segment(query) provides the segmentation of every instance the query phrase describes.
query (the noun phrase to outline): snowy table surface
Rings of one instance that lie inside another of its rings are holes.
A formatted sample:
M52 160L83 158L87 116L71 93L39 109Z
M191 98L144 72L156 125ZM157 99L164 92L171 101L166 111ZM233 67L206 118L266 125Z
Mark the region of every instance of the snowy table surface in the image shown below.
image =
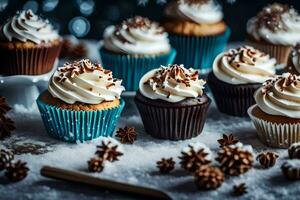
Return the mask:
M180 168L178 158L182 148L193 142L202 142L212 149L215 157L218 149L217 139L221 137L223 133L233 133L242 143L252 145L256 153L266 150L270 150L259 141L255 130L249 118L230 117L219 112L213 102L210 108L209 114L202 134L195 138L183 141L170 141L154 139L145 133L140 117L133 102L132 96L127 96L125 109L117 127L134 126L138 133L138 140L132 145L122 145L124 153L119 162L108 163L102 173L91 173L91 175L129 183L162 189L174 199L232 199L231 193L233 185L245 182L248 188L248 193L240 198L245 199L299 199L300 191L300 182L288 182L281 172L280 166L287 158L287 150L277 149L272 150L278 152L280 156L275 166L269 169L261 169L256 161L252 170L238 177L226 177L226 181L219 189L211 191L199 191L194 184L194 178ZM133 197L112 191L108 191L46 178L40 176L40 170L43 165L48 165L85 172L87 168L87 162L94 154L99 140L80 144L69 144L48 137L45 130L35 103L32 108L26 109L19 105L15 105L9 115L15 121L17 129L11 137L1 142L0 147L7 147L14 148L23 153L15 157L27 162L30 169L28 176L25 180L17 183L9 183L4 176L4 172L0 172L0 199L33 199L50 200L63 199L67 200L79 199L83 200L90 199L138 199ZM156 162L163 157L175 157L176 169L168 175L160 175L156 166ZM24 153L31 146L33 153Z

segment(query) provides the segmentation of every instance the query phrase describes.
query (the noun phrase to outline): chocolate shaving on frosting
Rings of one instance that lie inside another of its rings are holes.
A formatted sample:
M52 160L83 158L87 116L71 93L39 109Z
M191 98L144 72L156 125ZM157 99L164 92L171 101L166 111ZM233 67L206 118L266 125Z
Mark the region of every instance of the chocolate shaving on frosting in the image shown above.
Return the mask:
M183 2L189 5L199 5L206 4L212 0L183 0Z
M263 85L262 93L265 94L266 94L271 91L271 90L274 86L274 85L277 81L280 85L281 92L282 91L286 90L284 89L286 88L292 85L292 84L297 85L300 80L300 78L294 74L288 74L287 76L281 75L283 76L278 76L272 79L267 80Z

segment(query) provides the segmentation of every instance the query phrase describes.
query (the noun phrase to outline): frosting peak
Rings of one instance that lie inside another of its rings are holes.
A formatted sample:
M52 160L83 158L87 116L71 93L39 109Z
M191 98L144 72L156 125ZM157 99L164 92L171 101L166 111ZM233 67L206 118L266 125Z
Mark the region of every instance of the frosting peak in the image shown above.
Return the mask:
M219 22L223 19L223 14L220 5L219 5L213 0L178 0L178 1L170 4L165 11L167 16L173 18L177 19L190 20L200 24L213 24Z
M198 78L199 75L197 70L191 69L187 69L182 65L173 64L175 65L169 65L168 67L162 66L158 69L151 70L142 77L139 84L140 92L146 97L152 99L161 99L170 102L178 102L183 100L189 97L194 97L202 96L205 82L204 80Z
M73 62L74 63L67 63L62 67L58 68L57 70L51 78L48 88L49 92L55 97L67 103L72 104L76 102L80 102L90 104L98 104L104 101L112 101L117 98L119 99L121 94L125 89L121 84L122 80L114 79L110 70L104 70L100 64L93 64L87 59L82 60Z
M39 44L43 42L49 42L55 39L58 39L59 37L58 33L53 28L49 21L41 18L36 15L30 10L26 10L26 11L17 12L15 16L8 20L8 22L3 26L1 32L2 30L3 35L8 41L12 41L14 39L24 42L29 41Z
M105 30L104 35L104 47L109 50L119 53L134 54L140 55L141 54L153 54L166 53L170 51L170 46L168 38L168 34L164 31L163 27L159 26L159 24L151 21L147 18L137 16L124 21L119 25L114 26L110 26Z
M252 47L248 46L244 46L236 49L231 49L225 53L221 53L215 60L213 66L213 72L216 77L222 81L231 84L261 83L265 81L275 74L275 70L276 58L270 58L270 56Z
M271 115L276 115L294 118L300 118L300 77L289 73L285 73L280 76L276 76L275 78L268 80L264 83L262 87L257 90L254 95L257 104L262 111Z
M275 44L290 45L294 45L300 42L300 17L296 10L288 5L284 5L276 3L273 4L266 7L255 17L251 18L248 22L247 27L247 33L257 40L264 40Z

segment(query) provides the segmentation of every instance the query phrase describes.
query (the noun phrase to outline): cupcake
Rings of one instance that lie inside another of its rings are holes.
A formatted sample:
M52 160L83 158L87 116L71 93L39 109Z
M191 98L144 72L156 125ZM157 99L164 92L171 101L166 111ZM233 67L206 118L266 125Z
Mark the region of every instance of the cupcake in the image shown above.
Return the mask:
M177 51L177 55L174 63L181 63L185 65L200 69L202 73L210 71L214 58L223 51L230 35L230 29L228 28L223 20L223 14L220 5L213 0L180 0L176 1L173 1L167 6L165 11L166 19L163 25L170 35L170 40L171 44Z
M155 66L172 64L176 54L176 51L169 45L168 35L158 23L153 22L146 18L138 16L124 21L119 25L107 27L104 33L104 43L100 50L100 55L103 63L106 67L114 72L116 76L122 78L126 89L134 91L138 89L139 80L144 74Z
M43 19L36 15L30 10L17 12L15 16L10 19L1 27L0 40L0 50L2 66L0 69L0 75L40 75L51 71L55 61L59 55L62 41L57 31L53 29L52 25L48 21Z
M289 73L285 73L267 81L255 92L254 96L256 103L248 109L248 113L252 120L257 130L259 138L267 145L273 147L288 148L292 144L300 141L300 93L300 77Z
M277 4L279 3L275 3L266 7L254 17L249 20L247 24L247 32L248 36L247 39L249 44L267 53L276 58L279 64L286 65L290 52L293 46L300 42L300 17L295 9L287 5Z
M211 101L207 95L203 92L205 81L198 78L198 71L191 69L187 69L182 65L173 64L167 67L163 66L157 69L154 69L146 73L141 79L139 85L139 89L135 97L135 101L143 122L146 133L157 138L173 140L181 140L194 137L200 134L203 128L206 118L209 105Z
M100 136L112 136L117 122L124 107L124 101L119 98L124 88L120 83L123 81L113 78L111 71L103 69L100 64L93 64L86 59L71 63L67 63L62 67L58 68L49 81L48 90L44 92L38 97L37 102L44 124L49 135L61 140L71 142L91 140Z
M291 53L289 57L287 67L286 66L285 71L289 72L293 74L300 75L300 44L293 47L293 48Z
M247 109L255 103L253 96L255 90L259 88L261 84L275 74L275 69L276 59L269 56L269 55L262 52L249 46L244 46L239 48L230 50L217 56L213 64L213 71L208 76L208 83L214 97L217 106L220 111L227 114L235 116L247 116Z

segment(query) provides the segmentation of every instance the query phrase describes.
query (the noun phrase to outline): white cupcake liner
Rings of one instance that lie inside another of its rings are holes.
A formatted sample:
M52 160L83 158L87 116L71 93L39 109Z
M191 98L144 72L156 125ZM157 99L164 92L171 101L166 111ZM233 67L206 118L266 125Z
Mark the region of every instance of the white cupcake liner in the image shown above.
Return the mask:
M268 146L278 148L287 148L292 144L300 141L300 123L291 124L277 123L271 122L258 118L252 114L252 111L257 104L255 104L248 109L248 114L253 122L253 123L256 128L259 138L262 142Z

